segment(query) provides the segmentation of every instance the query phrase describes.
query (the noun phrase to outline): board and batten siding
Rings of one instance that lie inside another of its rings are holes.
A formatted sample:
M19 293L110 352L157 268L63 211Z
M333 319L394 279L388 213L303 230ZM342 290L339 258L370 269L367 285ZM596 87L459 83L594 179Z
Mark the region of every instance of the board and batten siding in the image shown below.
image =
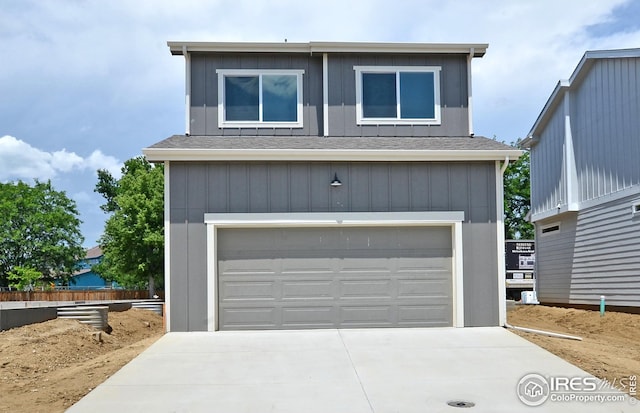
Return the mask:
M468 114L467 56L431 55L392 55L348 54L328 54L328 76L329 136L416 136L421 137L438 136L469 136ZM227 136L323 136L323 55L257 53L253 54L215 54L193 53L191 57L190 135ZM402 66L440 66L441 125L356 125L356 91L354 65ZM218 78L217 69L284 69L303 70L303 128L218 128Z
M329 131L331 136L414 136L418 137L441 136L468 136L469 130L468 119L467 56L423 55L392 55L330 54L328 64L329 112ZM440 83L441 125L356 125L356 80L354 66L441 66Z
M540 140L532 150L530 172L531 170L531 210L533 215L557 209L558 205L566 205L566 179L564 169L564 118L561 105L554 114L541 135Z
M282 55L278 54L204 54L193 53L191 59L191 134L215 136L225 135L234 136L318 136L322 135L322 106L323 102L322 89L322 56L311 56L303 54ZM218 78L217 69L280 69L305 70L302 77L303 87L303 128L218 128Z
M574 138L574 148L579 185L579 201L583 202L612 194L640 184L640 163L637 159L640 155L640 59L627 58L625 59L600 59L595 61L592 68L571 95L571 127Z
M538 298L541 302L579 304L599 304L601 294L605 296L608 305L623 306L640 306L640 253L640 214L632 214L632 205L640 201L640 192L636 195L582 210L580 212L563 214L561 219L554 218L539 224L537 235L539 239L536 252L536 264L540 275L538 285ZM559 222L562 229L556 234L541 235L540 230L544 225Z
M170 162L170 194L171 268L171 331L203 331L207 329L207 293L205 213L345 212L444 211L464 211L463 234L465 326L493 326L498 324L498 271L495 247L497 242L495 162L335 162ZM333 188L329 185L335 173L342 182L342 187Z

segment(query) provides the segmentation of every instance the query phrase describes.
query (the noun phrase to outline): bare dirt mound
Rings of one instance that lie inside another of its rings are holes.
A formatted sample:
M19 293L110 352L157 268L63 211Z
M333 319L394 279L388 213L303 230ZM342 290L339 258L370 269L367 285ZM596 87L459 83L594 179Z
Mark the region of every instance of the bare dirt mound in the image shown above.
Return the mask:
M608 380L622 390L628 392L625 385L630 376L640 376L640 315L615 312L606 312L603 318L598 311L563 308L537 305L521 305L507 313L508 322L512 325L562 333L582 337L584 341L578 341L555 338L511 330L521 336L599 378Z
M94 336L97 330L73 320L57 319L0 332L0 412L62 412L73 404L139 354L163 334L162 317L148 310L132 309L124 312L110 312L108 316L111 334L101 333L102 342L98 342Z

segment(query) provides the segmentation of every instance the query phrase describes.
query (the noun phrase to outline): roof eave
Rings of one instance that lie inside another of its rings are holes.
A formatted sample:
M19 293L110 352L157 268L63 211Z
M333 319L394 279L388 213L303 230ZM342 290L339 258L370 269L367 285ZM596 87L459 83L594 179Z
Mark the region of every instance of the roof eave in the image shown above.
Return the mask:
M280 43L244 42L204 42L168 41L167 44L172 55L182 55L186 52L231 52L250 53L254 52L271 53L402 53L468 54L473 52L473 57L483 57L489 45L484 43L465 44L461 43L395 43L373 42L322 42L294 43L284 42Z
M590 70L596 60L601 59L628 58L640 58L640 48L632 49L604 50L589 51L585 52L569 79L559 81L536 120L528 135L534 137L534 139L529 143L534 145L537 141L535 137L543 130L551 116L553 111L564 97L564 93L571 89L583 79Z
M507 157L514 161L521 155L522 151L516 149L510 150L355 150L315 149L310 150L290 149L191 149L169 148L144 148L143 152L149 162L177 161L488 161L503 160Z

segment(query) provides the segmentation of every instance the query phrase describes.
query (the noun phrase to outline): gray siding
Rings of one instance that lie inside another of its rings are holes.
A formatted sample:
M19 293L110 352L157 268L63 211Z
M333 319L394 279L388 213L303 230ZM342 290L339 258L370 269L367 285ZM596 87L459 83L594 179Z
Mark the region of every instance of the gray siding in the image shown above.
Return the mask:
M493 162L453 163L375 163L362 162L342 163L301 163L292 162L254 163L232 162L172 162L170 167L171 275L171 327L173 331L206 330L206 247L204 213L251 212L331 212L440 211L465 211L465 221L463 225L465 306L465 326L497 326L498 318L496 243L495 166ZM335 172L344 185L336 189L328 186Z
M613 59L595 59L589 62L569 87L569 111L577 176L578 212L565 214L538 222L537 257L538 296L542 302L573 304L598 304L600 295L606 295L608 304L623 306L640 306L640 259L637 253L640 246L639 220L631 218L631 202L635 199L627 195L640 193L640 96L640 58L617 58ZM553 210L557 204L565 205L565 178L563 174L564 108L561 103L555 109L549 122L539 136L540 140L532 149L532 210L534 214ZM540 227L551 222L561 222L561 233L541 236Z
M562 105L560 105L549 122L544 131L540 136L540 142L532 149L531 158L531 211L535 214L557 209L557 205L563 205L567 204L563 154L564 152L564 115L562 111Z
M555 217L549 220L536 223L536 256L537 290L538 300L545 303L568 303L571 292L571 268L573 260L576 222L576 213L566 213L561 216ZM559 222L560 231L542 235L541 227Z
M575 140L575 153L579 184L579 200L585 201L608 195L640 184L640 123L640 59L606 59L595 61L591 69L573 94L571 108L572 130Z
M598 304L601 295L605 295L608 305L627 306L640 306L640 278L637 273L640 268L640 236L640 218L631 214L631 203L640 201L640 194L587 209L562 219L562 228L559 234L540 238L536 253L538 270L541 274L539 284L539 301L578 304Z
M439 136L468 136L467 67L466 56L432 55L372 55L330 54L328 71L329 103L329 132L331 136L416 136L420 137ZM259 136L264 135L323 136L322 55L305 55L257 54L193 54L191 60L191 135ZM441 125L370 125L360 126L356 125L355 65L408 66L438 66L442 67L440 80L441 104ZM303 69L303 101L304 107L303 128L218 128L218 93L216 69Z
M412 55L408 56L398 55L344 55L329 55L328 83L329 89L329 131L331 136L416 136L420 137L439 136L468 136L467 79L467 64L465 56L424 55ZM366 125L360 126L356 125L356 93L354 65L399 66L441 66L440 84L442 117L440 125Z
M321 130L322 124L322 56L267 54L193 54L191 61L191 135L224 135L237 136L241 135L256 136L268 135L273 136L285 135L302 136L318 136L323 134ZM218 128L218 82L217 69L304 69L303 80L303 128Z
M640 164L637 160L640 155L640 72L640 59L597 59L583 78L573 83L570 92L570 116L578 183L578 202L584 202L607 196L640 184ZM536 214L554 210L558 204L565 205L567 201L565 192L566 184L563 159L564 145L564 106L560 103L553 111L552 117L539 136L539 141L532 149L531 167L532 195L532 212Z

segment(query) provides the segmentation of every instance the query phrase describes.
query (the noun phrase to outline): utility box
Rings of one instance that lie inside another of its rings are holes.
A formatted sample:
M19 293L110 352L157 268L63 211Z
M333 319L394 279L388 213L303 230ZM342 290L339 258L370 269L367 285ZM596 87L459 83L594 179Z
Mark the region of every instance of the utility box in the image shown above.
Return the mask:
M535 241L531 240L507 240L505 244L506 284L506 297L516 300L521 299L523 291L530 291L534 289L535 277Z

